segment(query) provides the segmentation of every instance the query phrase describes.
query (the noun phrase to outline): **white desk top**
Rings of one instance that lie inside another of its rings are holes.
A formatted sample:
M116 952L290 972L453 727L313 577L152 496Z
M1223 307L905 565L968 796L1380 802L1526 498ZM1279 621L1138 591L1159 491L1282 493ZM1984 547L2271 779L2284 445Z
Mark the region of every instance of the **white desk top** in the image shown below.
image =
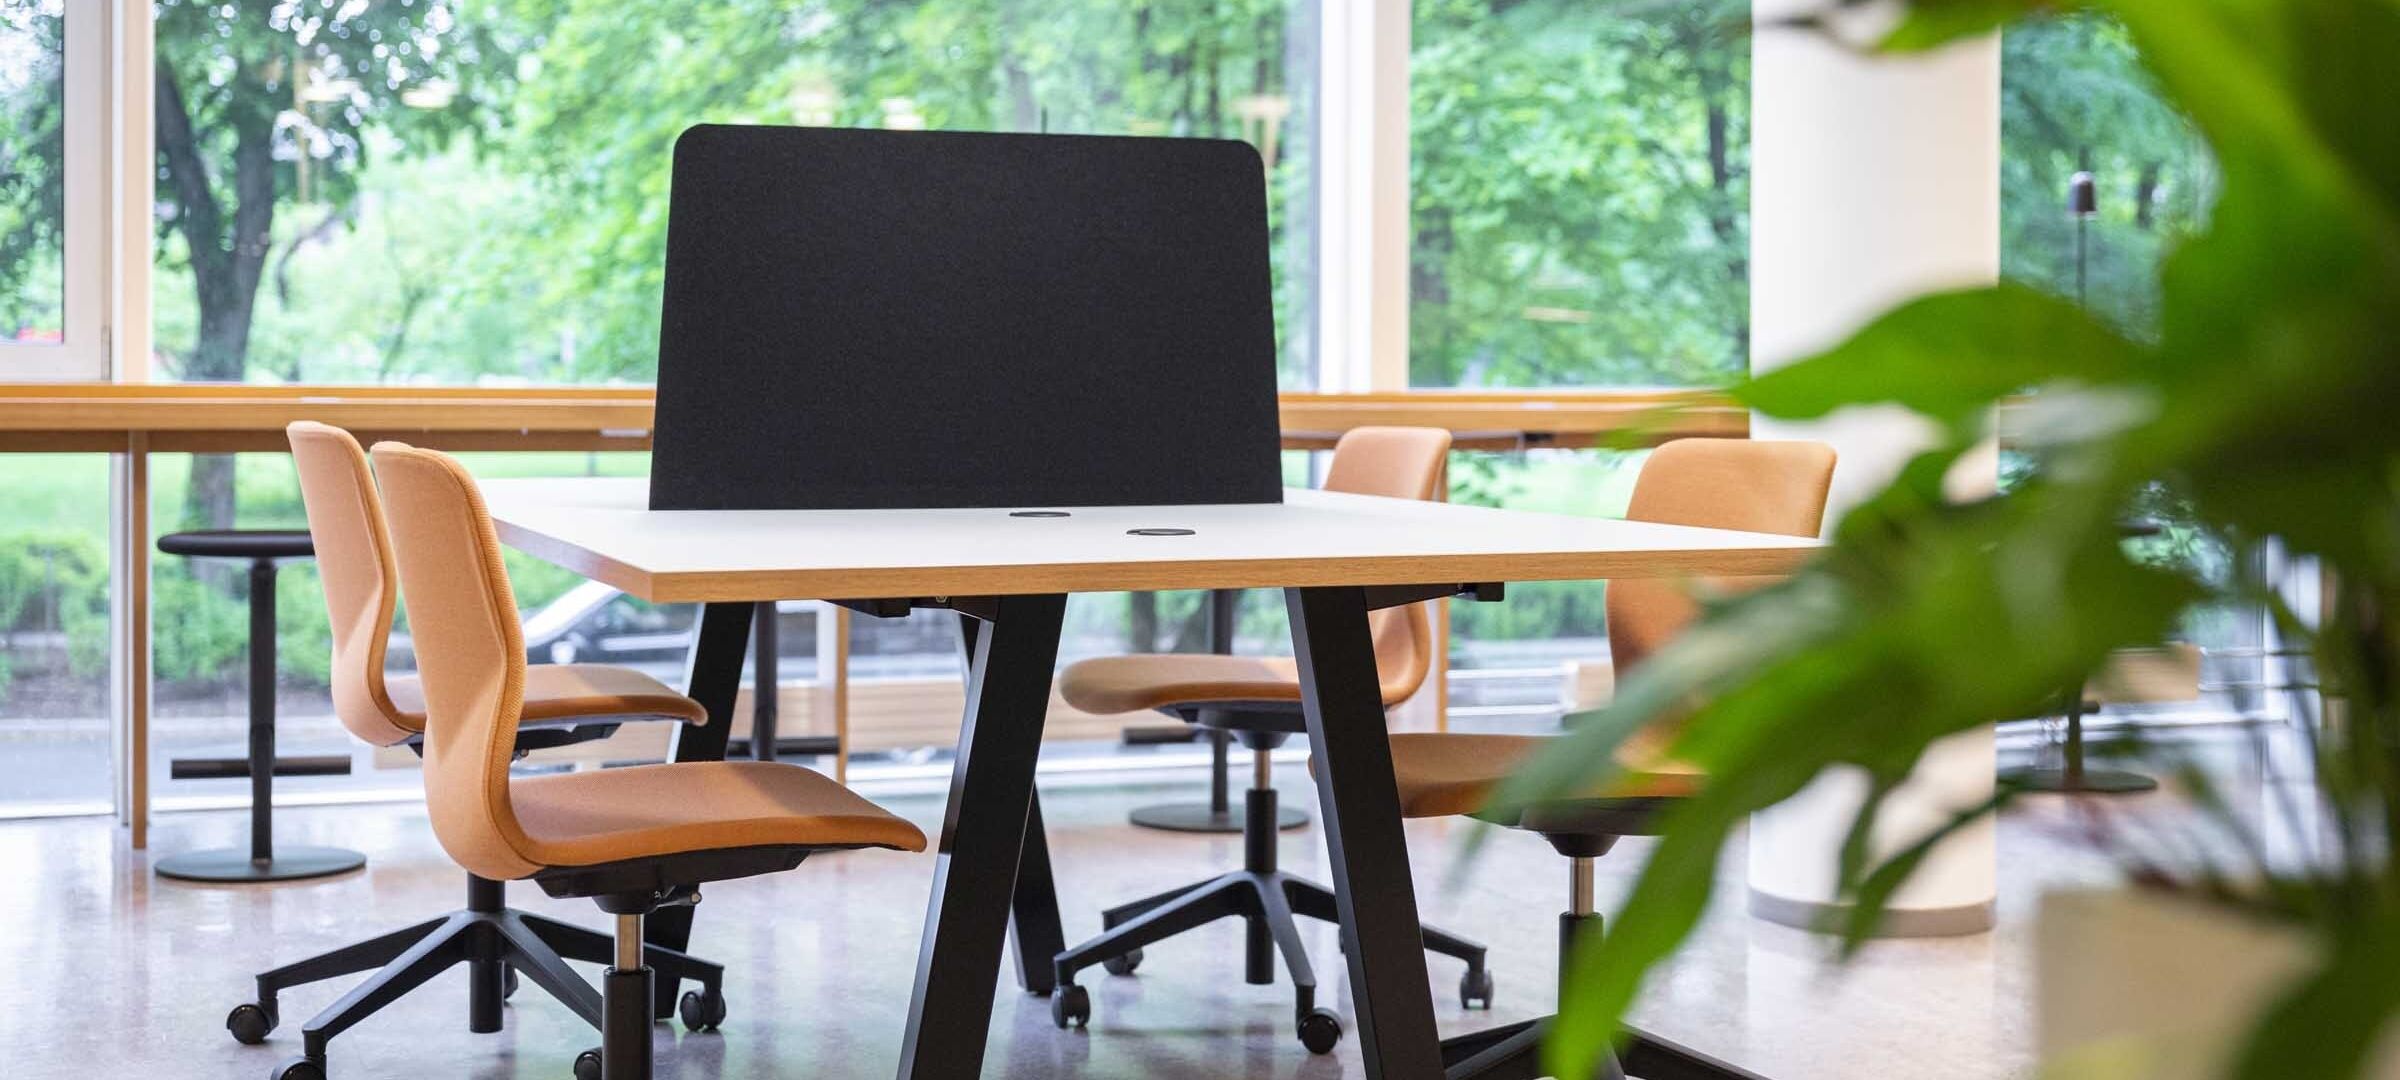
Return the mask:
M492 480L482 486L503 542L639 597L658 602L942 597L1033 593L1606 579L1620 577L1783 573L1804 561L1818 541L1803 538L1513 511L1292 489L1283 504L1068 508L1068 517L1016 518L1006 509L649 512L646 478ZM1127 529L1192 528L1188 536L1128 536Z

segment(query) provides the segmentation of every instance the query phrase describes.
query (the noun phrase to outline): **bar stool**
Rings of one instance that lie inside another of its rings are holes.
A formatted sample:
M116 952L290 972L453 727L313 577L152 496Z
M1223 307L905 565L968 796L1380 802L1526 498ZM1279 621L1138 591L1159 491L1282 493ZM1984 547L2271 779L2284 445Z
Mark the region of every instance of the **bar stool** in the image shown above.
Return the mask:
M309 532L290 530L206 530L163 535L156 546L164 553L192 558L244 559L249 561L248 775L251 783L251 839L248 848L207 849L170 856L156 862L156 873L168 878L213 882L274 882L328 876L363 867L365 855L343 848L292 845L277 850L273 842L271 788L277 764L275 731L276 589L278 560L310 558L314 553Z

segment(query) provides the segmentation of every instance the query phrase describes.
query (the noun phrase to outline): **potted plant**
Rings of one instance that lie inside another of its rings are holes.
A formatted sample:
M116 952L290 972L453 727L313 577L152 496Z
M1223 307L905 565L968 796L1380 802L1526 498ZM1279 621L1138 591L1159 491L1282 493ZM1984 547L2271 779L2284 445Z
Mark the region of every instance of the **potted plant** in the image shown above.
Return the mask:
M1627 679L1611 706L1580 718L1561 753L1540 757L1502 793L1505 801L1569 794L1606 781L1618 742L1678 709L1675 755L1707 770L1712 782L1676 810L1610 933L1583 944L1549 1051L1558 1075L1574 1075L1605 1046L1648 969L1681 944L1699 918L1730 831L1828 771L1857 771L1872 781L1840 860L1854 915L1843 929L1854 948L1898 885L1947 834L2007 801L2008 792L1883 859L1868 848L1880 801L1936 739L2007 717L2036 715L2118 649L2160 642L2193 606L2234 600L2266 605L2291 645L2308 652L2336 715L2309 729L2325 845L2302 860L2277 860L2193 767L2132 747L2178 779L2220 858L2148 858L2131 849L2133 889L2181 897L2291 947L2217 1058L2191 1067L2245 1077L2342 1077L2367 1071L2400 997L2400 868L2387 851L2400 830L2400 119L2400 4L2389 0L1914 0L1879 48L1920 50L2075 6L2122 21L2159 85L2215 150L2222 189L2210 221L2163 264L2159 326L2137 337L2093 319L2070 302L2009 283L1931 295L1900 305L1833 349L1736 387L1735 396L1763 415L1807 420L1856 404L1899 404L1937 422L1942 436L1883 490L1848 513L1815 564L1773 588L1712 602L1705 620ZM2128 508L2161 486L2239 552L2265 543L2323 566L2332 582L2321 617L2303 620L2244 558L2218 580L2128 553L2119 526ZM1944 497L1942 476L1981 442L2004 402L2022 415L2020 446L2039 466L2005 494L1961 504Z

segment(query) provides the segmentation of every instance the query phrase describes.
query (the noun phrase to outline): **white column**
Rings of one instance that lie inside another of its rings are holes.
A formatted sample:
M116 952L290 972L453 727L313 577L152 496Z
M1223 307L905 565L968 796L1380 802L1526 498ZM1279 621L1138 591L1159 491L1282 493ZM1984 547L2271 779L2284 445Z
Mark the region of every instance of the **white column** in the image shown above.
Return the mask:
M1994 281L1998 275L1999 49L1996 36L1905 59L1863 55L1807 31L1776 25L1793 14L1832 7L1821 0L1754 0L1751 294L1755 371L1765 371L1828 347L1897 302L1928 291ZM1749 838L1751 911L1773 921L1810 926L1834 907L1836 856L1865 786L1861 775L1832 775L1753 819ZM1994 835L1988 824L1959 836L1929 860L1894 901L1886 932L1901 935L1977 932L1991 926L1995 881ZM1754 438L1817 438L1840 452L1832 508L1836 514L1879 488L1928 437L1929 429L1908 413L1856 409L1807 426L1757 420ZM1886 806L1878 842L1886 852L1989 795L1995 783L1996 749L1988 727L1939 743ZM1996 481L1995 460L1987 453L1970 474L1952 478L1960 495L1988 492ZM1890 12L1866 11L1862 40Z
M1319 234L1319 389L1330 393L1405 390L1408 354L1408 263L1411 238L1409 180L1409 94L1410 8L1409 0L1325 0L1320 9L1317 183Z

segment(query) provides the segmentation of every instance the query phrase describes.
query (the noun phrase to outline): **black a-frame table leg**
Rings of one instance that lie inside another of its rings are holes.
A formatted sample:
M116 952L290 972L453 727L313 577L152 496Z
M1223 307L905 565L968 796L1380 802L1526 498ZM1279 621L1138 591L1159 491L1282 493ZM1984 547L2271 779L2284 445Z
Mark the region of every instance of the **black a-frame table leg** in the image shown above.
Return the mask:
M1029 994L1047 996L1056 986L1054 958L1066 949L1038 788L1031 797L1012 901L1010 928L1016 946L1018 984ZM959 618L968 671L972 675L975 652L983 622L971 615L960 613Z
M758 605L751 602L714 602L703 605L689 669L685 693L703 706L709 719L704 726L682 726L676 730L670 759L675 762L722 761L725 757L744 665L748 656L753 614ZM660 909L645 919L644 943L680 952L688 951L695 907L687 905ZM661 971L655 978L656 1017L671 1016L680 993L678 979Z
M1034 796L1034 780L1065 604L1064 595L1001 596L989 604L989 619L976 636L958 750L937 849L937 859L898 1074L905 1080L972 1080L980 1073L1012 903L1018 887L1018 866Z
M1444 1075L1380 689L1369 625L1367 592L1358 586L1285 590L1322 813L1357 1020L1356 1036L1368 1077L1383 1080L1437 1080Z

